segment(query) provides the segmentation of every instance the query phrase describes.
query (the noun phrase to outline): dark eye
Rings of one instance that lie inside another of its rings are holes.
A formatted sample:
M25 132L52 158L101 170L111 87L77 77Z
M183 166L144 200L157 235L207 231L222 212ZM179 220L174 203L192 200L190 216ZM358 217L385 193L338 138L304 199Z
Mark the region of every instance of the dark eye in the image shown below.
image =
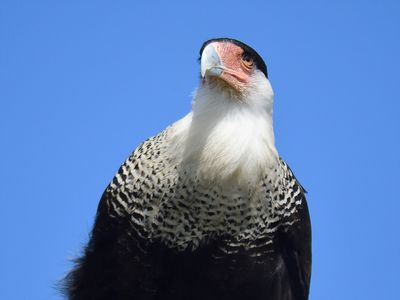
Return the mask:
M253 68L254 62L252 57L249 53L245 52L242 55L242 61L244 66L248 69L249 69Z
M242 55L242 59L247 62L249 63L253 61L253 60L250 54L246 52L245 51Z

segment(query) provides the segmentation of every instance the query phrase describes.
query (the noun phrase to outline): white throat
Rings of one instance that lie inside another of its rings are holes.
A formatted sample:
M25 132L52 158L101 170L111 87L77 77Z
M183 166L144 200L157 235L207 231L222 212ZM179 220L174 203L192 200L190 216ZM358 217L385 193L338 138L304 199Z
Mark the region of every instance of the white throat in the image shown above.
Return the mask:
M253 183L257 183L266 172L277 164L278 154L275 147L272 118L272 104L273 94L268 81L268 92L262 91L253 93L246 98L246 102L233 99L229 92L225 94L207 85L203 85L196 91L193 99L192 112L174 124L171 129L171 145L172 155L179 159L178 164L181 170L190 171L186 174L195 174L197 179L215 182L224 182L247 185Z

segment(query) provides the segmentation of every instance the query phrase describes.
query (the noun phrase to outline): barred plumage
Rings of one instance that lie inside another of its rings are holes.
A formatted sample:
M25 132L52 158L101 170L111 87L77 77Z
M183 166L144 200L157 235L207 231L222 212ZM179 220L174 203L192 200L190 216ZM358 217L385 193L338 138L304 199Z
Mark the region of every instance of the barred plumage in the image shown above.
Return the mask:
M250 185L246 188L225 186L218 184L210 184L188 174L180 174L179 166L171 163L167 152L169 131L173 129L169 129L148 140L136 149L123 165L106 191L111 196L107 202L110 215L119 217L128 215L134 226L138 226L144 238L151 240L160 239L169 247L182 251L188 247L193 250L202 242L213 236L217 236L223 233L227 233L236 238L229 241L226 246L233 245L247 250L254 247L254 243L259 239L266 238L281 226L290 225L296 221L293 217L297 207L302 204L304 193L286 164L281 160L277 160L276 166L267 170L256 186Z

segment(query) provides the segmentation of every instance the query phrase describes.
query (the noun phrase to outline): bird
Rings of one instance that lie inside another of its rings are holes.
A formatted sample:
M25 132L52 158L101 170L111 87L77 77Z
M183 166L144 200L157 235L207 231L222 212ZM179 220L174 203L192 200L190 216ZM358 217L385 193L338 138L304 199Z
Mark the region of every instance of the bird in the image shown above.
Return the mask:
M275 145L272 115L274 94L269 80L266 63L255 50L241 41L231 38L214 38L204 42L200 50L200 73L199 84L193 95L192 108L188 114L138 146L121 166L101 197L89 240L64 280L64 294L68 299L197 300L213 299L224 300L307 300L309 295L311 271L311 225L305 190L296 178L291 169L279 155Z

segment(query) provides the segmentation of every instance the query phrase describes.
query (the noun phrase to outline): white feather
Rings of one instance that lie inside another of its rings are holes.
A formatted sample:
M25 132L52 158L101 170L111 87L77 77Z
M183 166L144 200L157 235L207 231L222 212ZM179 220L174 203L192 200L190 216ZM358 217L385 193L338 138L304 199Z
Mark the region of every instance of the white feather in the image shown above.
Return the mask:
M170 129L170 155L176 159L181 171L191 174L200 179L210 182L225 182L239 184L257 183L265 173L276 165L278 158L278 154L275 146L272 119L273 92L270 83L261 72L257 71L251 78L251 86L246 90L245 95L241 98L227 90L221 90L221 86L215 86L203 82L195 93L192 106L192 112L174 124Z

